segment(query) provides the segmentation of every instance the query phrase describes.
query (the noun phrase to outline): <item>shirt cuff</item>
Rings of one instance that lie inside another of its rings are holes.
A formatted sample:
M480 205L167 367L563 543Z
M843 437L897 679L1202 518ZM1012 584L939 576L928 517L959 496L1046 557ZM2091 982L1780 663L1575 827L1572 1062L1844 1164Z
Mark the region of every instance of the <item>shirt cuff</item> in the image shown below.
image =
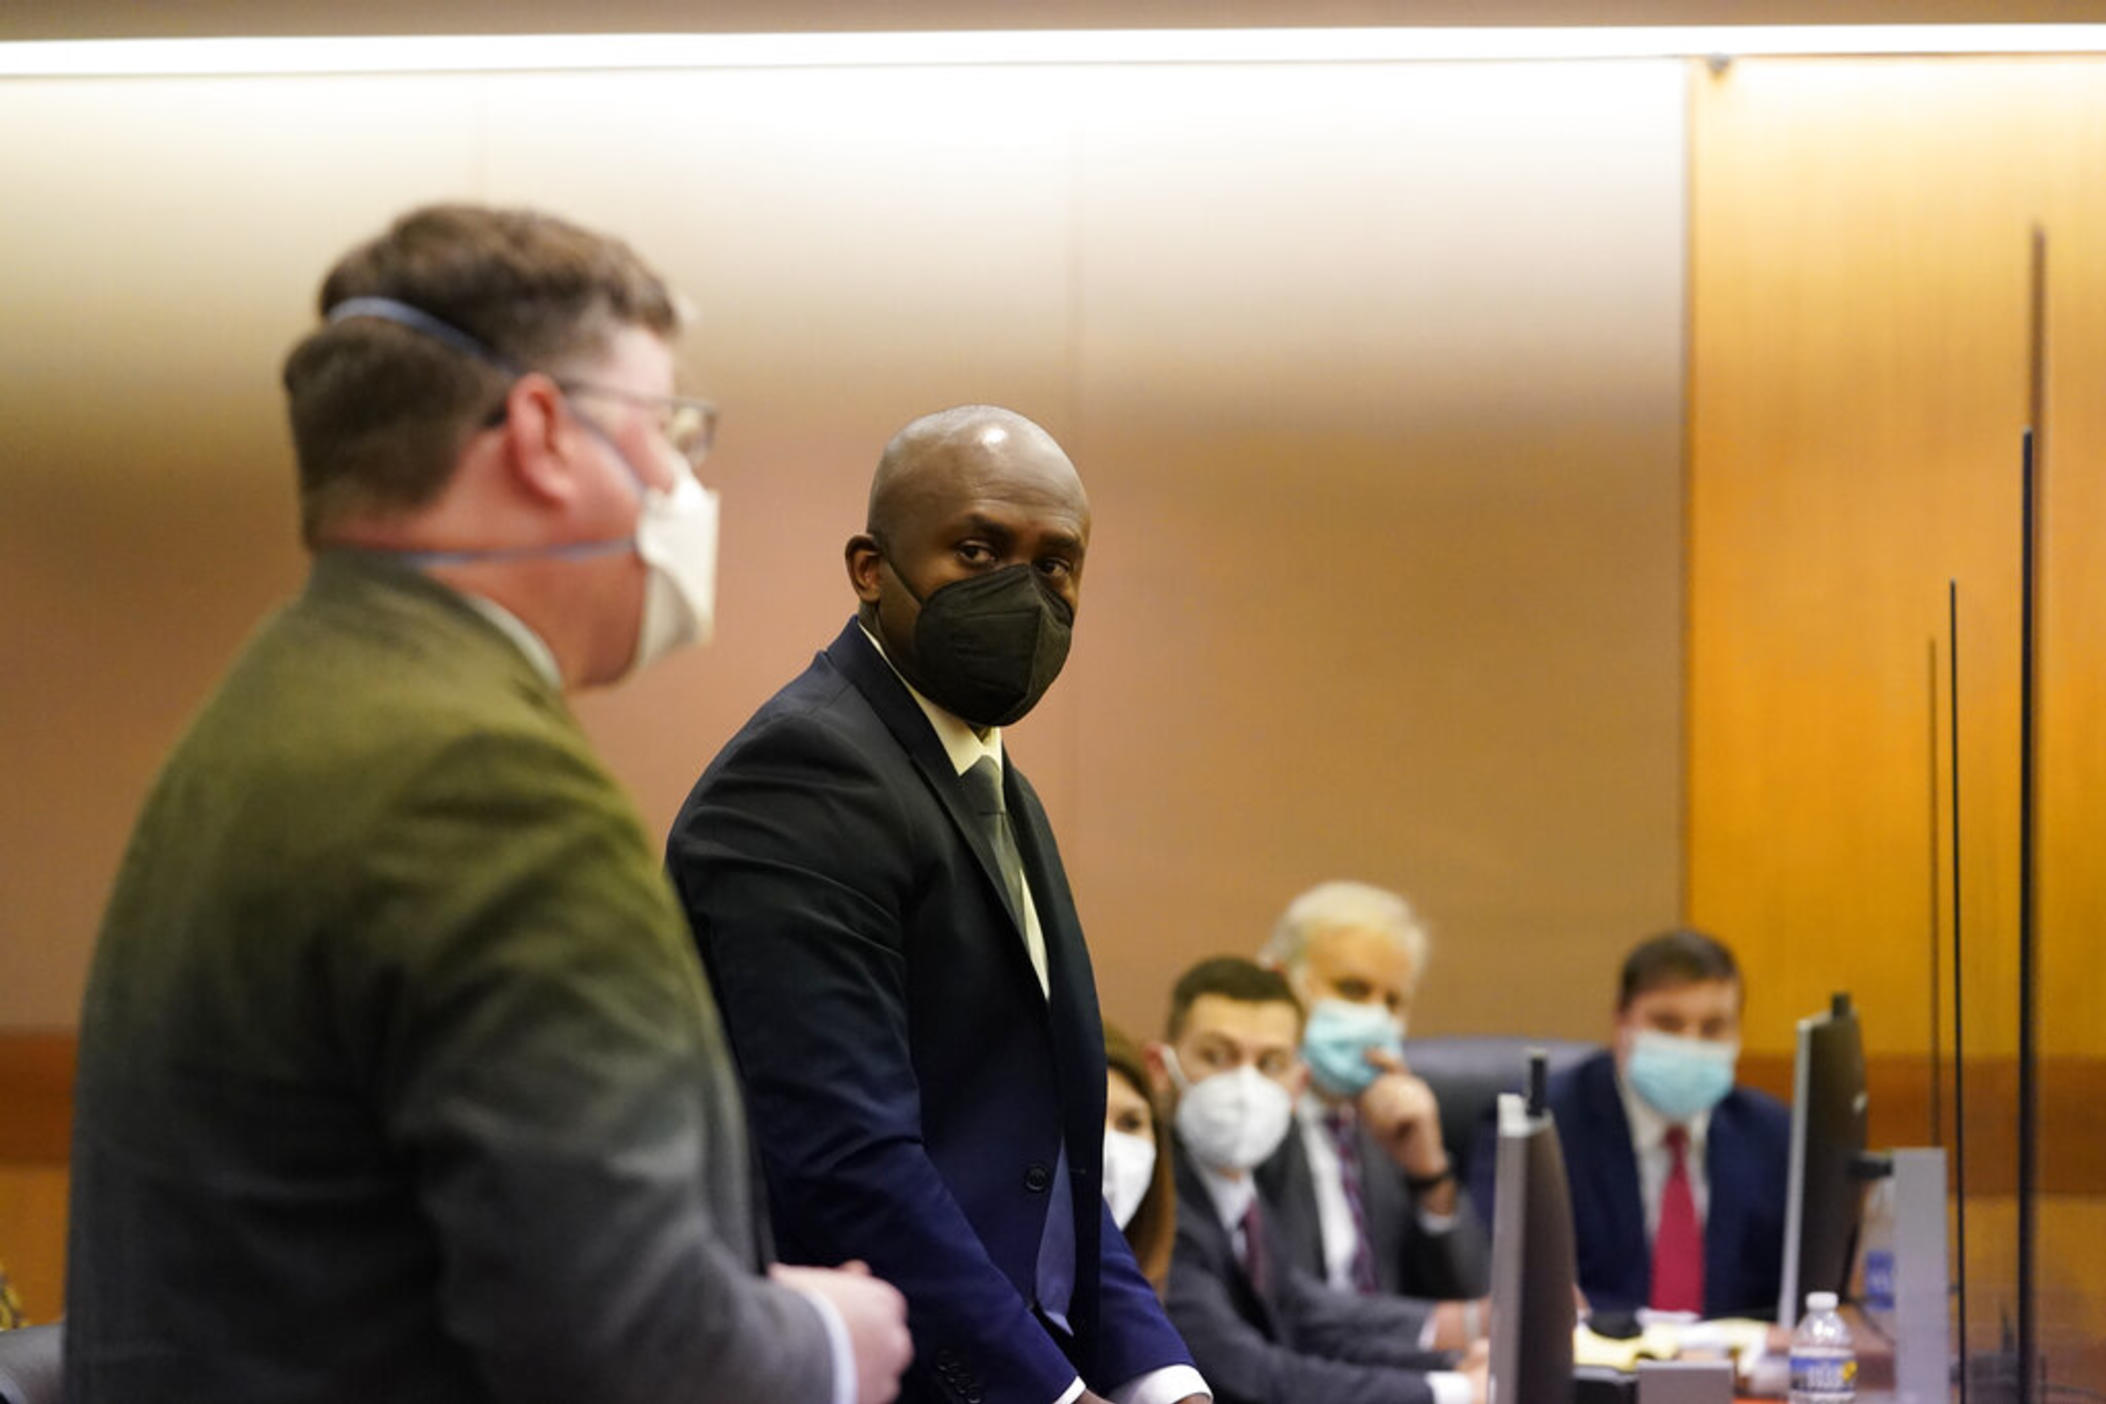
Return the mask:
M825 1328L833 1369L832 1404L856 1404L857 1378L853 1348L846 1325L837 1308L820 1293L796 1286L797 1291L813 1305Z
M1109 1396L1113 1404L1175 1404L1194 1394L1211 1400L1213 1396L1203 1377L1192 1366L1174 1365L1150 1372L1115 1388ZM1470 1404L1466 1393L1460 1404Z
M1462 1374L1450 1371L1436 1371L1427 1373L1426 1379L1432 1391L1434 1404L1472 1404L1473 1394L1470 1380Z
M1072 1404L1084 1391L1084 1381L1078 1376L1065 1391L1055 1400L1052 1404Z
M1416 1213L1418 1224L1428 1234L1445 1234L1456 1226L1459 1217L1456 1213L1444 1214L1437 1214L1420 1208Z
M1429 1309L1418 1336L1417 1345L1421 1351L1430 1351L1436 1348L1434 1344L1438 1329L1438 1303L1427 1302Z

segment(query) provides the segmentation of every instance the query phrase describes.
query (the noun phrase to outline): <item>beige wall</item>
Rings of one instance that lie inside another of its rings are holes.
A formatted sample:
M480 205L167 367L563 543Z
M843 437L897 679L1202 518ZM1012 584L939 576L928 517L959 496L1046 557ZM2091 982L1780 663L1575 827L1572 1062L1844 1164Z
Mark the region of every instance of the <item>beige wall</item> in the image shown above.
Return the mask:
M1683 86L1675 63L1106 69L764 71L551 76L10 82L0 86L0 253L9 312L0 321L0 658L0 1028L69 1026L101 898L151 770L259 613L300 579L274 365L311 318L312 287L333 255L410 202L447 195L542 203L631 235L703 308L685 369L728 416L713 475L727 507L720 642L582 710L655 826L742 717L831 634L850 606L837 561L878 445L908 415L949 402L992 398L1039 416L1074 450L1099 518L1071 675L1013 739L1060 827L1114 1017L1150 1026L1170 975L1203 952L1255 948L1277 908L1304 883L1348 872L1403 887L1424 907L1442 945L1420 1026L1595 1031L1613 957L1634 933L1676 916L1678 892Z

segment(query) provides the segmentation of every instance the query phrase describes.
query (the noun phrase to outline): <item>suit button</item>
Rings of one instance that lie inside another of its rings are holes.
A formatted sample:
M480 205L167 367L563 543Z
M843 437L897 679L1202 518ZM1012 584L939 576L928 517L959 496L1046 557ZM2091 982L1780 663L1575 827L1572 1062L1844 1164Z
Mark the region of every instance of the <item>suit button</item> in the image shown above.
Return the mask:
M1052 1175L1051 1169L1042 1163L1033 1162L1027 1169L1024 1179L1024 1186L1031 1194L1043 1193L1051 1183Z

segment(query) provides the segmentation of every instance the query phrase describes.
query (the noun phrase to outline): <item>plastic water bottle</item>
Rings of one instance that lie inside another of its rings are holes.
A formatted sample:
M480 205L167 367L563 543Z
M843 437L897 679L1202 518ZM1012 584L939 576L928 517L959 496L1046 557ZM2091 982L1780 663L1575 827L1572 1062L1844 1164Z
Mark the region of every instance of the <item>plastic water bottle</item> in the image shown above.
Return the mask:
M1857 1363L1849 1330L1836 1311L1838 1300L1834 1292L1817 1291L1807 1294L1807 1310L1791 1340L1789 1360L1789 1404L1852 1404L1856 1394Z

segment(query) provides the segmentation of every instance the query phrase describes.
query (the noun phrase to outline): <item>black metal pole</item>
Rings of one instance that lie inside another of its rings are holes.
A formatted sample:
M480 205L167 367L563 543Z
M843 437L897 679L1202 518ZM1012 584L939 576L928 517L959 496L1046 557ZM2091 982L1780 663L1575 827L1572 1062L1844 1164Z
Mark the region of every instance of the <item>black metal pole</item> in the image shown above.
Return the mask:
M2029 424L2023 439L2021 626L2019 905L2018 1193L2017 1226L2019 1404L2033 1404L2038 1366L2035 1321L2037 1146L2037 1074L2035 885L2037 832L2035 823L2037 623L2036 537L2039 475L2044 444L2045 234L2036 226L2032 242L2030 327Z
M1948 580L1948 614L1949 728L1952 920L1954 1093L1954 1158L1956 1217L1956 1278L1958 1286L1958 1357L1960 1369L1960 1404L1968 1401L1967 1223L1964 1034L1964 993L1966 979L1962 962L1962 893L1959 722L1957 582Z
M1928 792L1929 922L1930 1107L1929 1118L1930 1145L1942 1148L1943 1057L1940 1031L1943 1008L1942 987L1940 846L1937 769L1939 761L1937 651L1936 640L1932 637L1927 648L1928 744L1927 788Z

